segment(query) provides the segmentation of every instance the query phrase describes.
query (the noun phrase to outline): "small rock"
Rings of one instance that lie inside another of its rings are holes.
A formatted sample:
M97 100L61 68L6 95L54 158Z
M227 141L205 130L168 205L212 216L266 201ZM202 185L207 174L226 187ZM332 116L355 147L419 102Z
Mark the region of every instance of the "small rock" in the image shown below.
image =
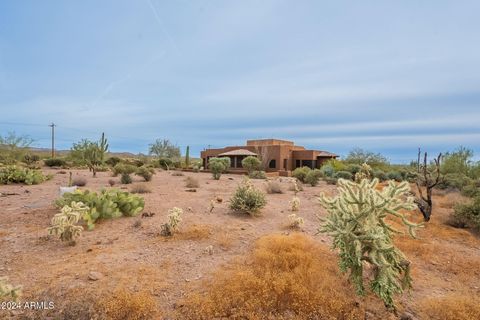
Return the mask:
M92 281L96 281L101 279L102 277L103 279L103 274L99 272L93 271L91 271L88 276L88 279Z
M405 312L400 316L400 320L414 320L415 318L411 313Z

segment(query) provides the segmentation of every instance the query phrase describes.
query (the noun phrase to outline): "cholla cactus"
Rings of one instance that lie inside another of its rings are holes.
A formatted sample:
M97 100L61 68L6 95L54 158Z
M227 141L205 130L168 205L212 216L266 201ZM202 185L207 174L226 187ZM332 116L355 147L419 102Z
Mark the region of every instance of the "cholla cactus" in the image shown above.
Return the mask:
M304 223L304 219L301 217L297 216L297 214L293 213L288 216L290 223L289 222L290 227L296 229L296 228L300 228Z
M365 179L370 180L373 178L373 174L372 169L367 163L363 163L360 170L355 175L355 181L358 183Z
M53 217L51 222L52 226L47 229L50 235L54 235L58 237L63 241L74 242L76 238L80 236L83 230L83 226L78 226L77 224L82 217L90 208L86 206L81 202L76 202L72 201L70 205L66 205L62 207L61 212L57 214Z
M300 203L300 199L298 197L294 196L290 202L291 210L292 211L298 211L299 209Z
M175 231L177 230L178 226L182 220L180 216L182 213L183 215L183 211L181 208L175 207L167 211L169 212L168 216L169 220L168 222L162 225L162 232L161 230L162 235L167 236L172 236Z
M0 301L17 301L20 296L21 296L21 286L14 286L9 283L8 282L8 278L6 277L0 277Z
M295 179L293 181L293 189L295 197L296 197L296 196L300 190L299 186L298 185L298 181L299 180Z
M334 198L330 198L321 193L319 200L321 204L329 213L319 230L333 237L333 248L340 250L340 269L344 272L350 271L350 278L356 287L358 294L363 295L365 291L363 281L363 271L364 263L373 266L373 278L370 283L371 288L384 302L387 307L394 309L393 295L411 287L409 262L401 251L393 245L393 233L400 233L386 222L385 218L390 215L399 218L408 228L409 233L414 237L413 229L419 226L408 221L400 210L413 210L416 206L412 197L406 197L410 189L408 182L397 184L392 181L382 190L377 190L378 179L371 181L364 179L359 183L340 179L338 183L339 187L339 195Z

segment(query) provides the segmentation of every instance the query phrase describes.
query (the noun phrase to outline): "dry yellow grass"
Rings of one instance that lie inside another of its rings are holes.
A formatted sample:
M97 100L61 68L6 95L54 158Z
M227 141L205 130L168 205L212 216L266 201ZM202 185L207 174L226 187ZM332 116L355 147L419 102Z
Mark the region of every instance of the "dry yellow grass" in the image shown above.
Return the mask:
M211 235L211 228L207 225L195 225L195 224L185 228L176 234L174 236L175 239L184 240L197 240L208 239Z
M133 293L124 289L118 289L113 294L98 302L97 305L99 309L100 319L119 320L135 320L152 319L156 318L157 306L156 302L150 294L143 292Z
M189 296L182 302L183 306L179 311L179 318L194 319L211 319L218 318L241 319L356 319L364 318L364 310L356 304L354 295L351 288L339 273L335 257L329 250L322 247L309 237L298 234L293 234L289 236L281 235L266 236L257 241L253 252L247 256L246 261L240 261L218 271L210 282L204 284L204 288L209 288L205 294L196 293Z
M422 315L424 319L439 320L476 320L480 319L480 299L471 295L449 295L449 296L425 299L420 303Z

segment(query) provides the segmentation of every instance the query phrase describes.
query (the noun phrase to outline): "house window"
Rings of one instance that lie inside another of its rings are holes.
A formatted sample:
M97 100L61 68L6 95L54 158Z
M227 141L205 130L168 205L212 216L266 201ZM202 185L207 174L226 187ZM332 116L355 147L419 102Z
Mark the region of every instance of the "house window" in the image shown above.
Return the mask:
M301 160L296 160L295 167L297 168L301 166Z
M276 161L277 160L274 159L270 160L269 164L269 168L274 169L276 168Z

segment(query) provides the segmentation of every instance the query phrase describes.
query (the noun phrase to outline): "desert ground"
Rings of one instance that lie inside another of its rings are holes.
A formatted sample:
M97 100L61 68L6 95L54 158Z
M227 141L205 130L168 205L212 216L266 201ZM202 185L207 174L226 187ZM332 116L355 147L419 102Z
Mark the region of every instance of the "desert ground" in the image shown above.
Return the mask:
M271 234L285 235L297 233L303 234L328 251L331 244L329 237L323 234L316 235L319 224L318 216L326 216L317 199L319 193L335 194L336 186L321 182L317 187L305 186L298 196L301 201L299 215L306 220L300 231L288 228L289 202L293 196L291 178L268 178L279 179L284 192L280 194L267 194L267 204L258 217L232 213L228 206L228 200L243 176L225 174L217 181L208 173L183 172L183 176L174 175L175 171L158 171L151 182L142 182L140 177L134 177L134 184L146 184L152 193L141 194L145 199L145 213L155 214L150 217L125 217L97 222L93 231L85 230L75 246L69 246L47 235L46 229L57 210L53 203L59 196L59 187L67 185L68 175L62 170L44 169L44 174L53 173L53 179L39 185L28 186L18 185L0 186L0 192L12 195L0 197L0 273L8 275L11 283L22 285L24 301L54 301L54 310L18 310L14 311L0 310L0 316L6 318L69 319L82 318L89 308L88 301L102 299L118 289L146 294L152 297L158 307L151 315L151 319L182 319L178 311L191 293L206 291L217 271L243 259L251 251L258 239ZM351 294L363 311L362 319L426 319L434 316L436 305L456 304L454 300L480 296L480 237L468 230L451 227L446 222L455 202L462 197L456 192L435 192L435 206L431 221L417 231L418 239L402 236L397 236L396 243L412 263L413 290L398 297L399 311L397 315L386 311L379 299L371 295L364 298L355 297L353 288ZM173 207L181 207L184 212L180 231L171 238L160 236L161 224L166 222L168 210ZM74 176L84 176L88 184L80 189L98 190L110 187L108 180L113 179L110 172L101 172L93 179L89 170L71 170ZM184 179L188 175L196 177L200 185L195 192L187 191ZM258 188L265 189L266 180L252 180ZM421 222L421 214L413 212L409 214L414 221ZM133 186L117 184L113 187L129 190ZM210 202L215 199L215 207L210 213ZM338 271L339 282L347 278ZM285 318L295 319L294 315L285 314ZM333 253L329 259L336 259Z

